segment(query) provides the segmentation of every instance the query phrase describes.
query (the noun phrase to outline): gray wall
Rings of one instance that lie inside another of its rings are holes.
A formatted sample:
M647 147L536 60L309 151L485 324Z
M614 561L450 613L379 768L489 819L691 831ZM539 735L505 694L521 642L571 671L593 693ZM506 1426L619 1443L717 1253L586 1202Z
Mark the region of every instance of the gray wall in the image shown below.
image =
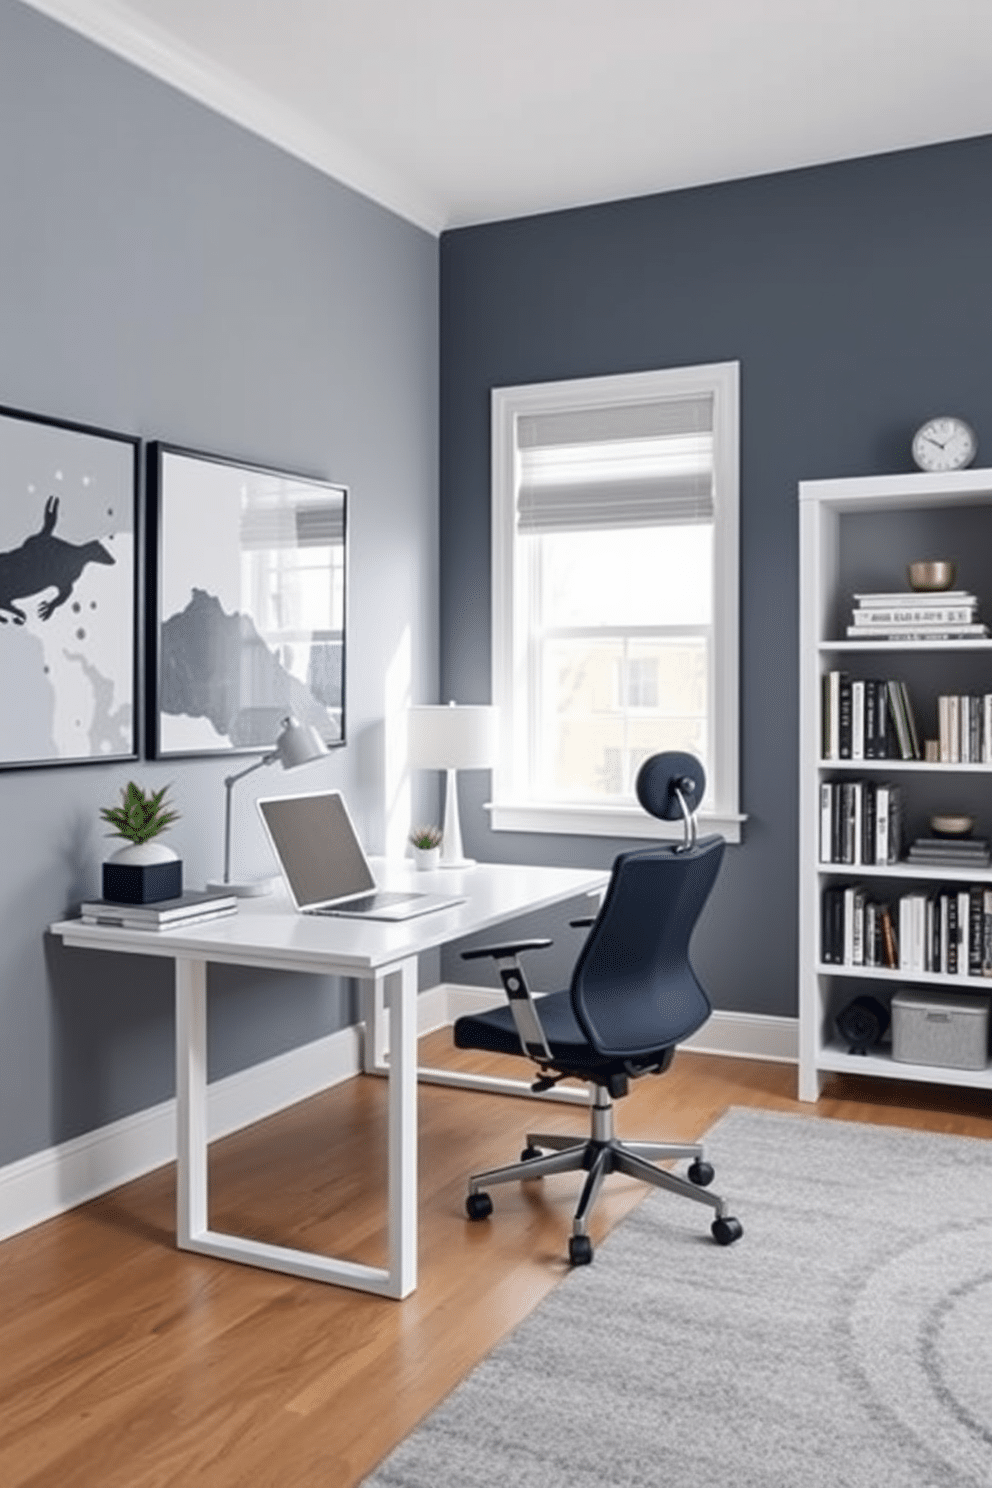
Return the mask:
M797 897L797 484L801 479L908 471L910 433L927 415L958 412L975 425L986 463L992 463L992 295L992 139L984 139L447 233L441 244L441 367L442 695L466 702L489 701L489 392L494 386L734 359L741 361L742 808L749 816L742 847L732 847L696 940L696 962L719 1008L788 1015L796 1013ZM486 859L607 864L624 844L607 840L490 833L483 808L487 777L464 780L463 825L467 851ZM547 986L566 977L576 933L565 929L561 953L534 959L535 975ZM468 979L469 969L449 955L444 974Z
M0 0L0 404L323 476L350 487L350 626L348 640L348 745L305 775L262 778L267 789L344 787L370 847L382 849L384 678L408 646L414 700L433 700L437 682L437 506L438 250L436 240L14 1ZM171 781L182 819L171 834L192 887L220 870L224 759L0 772L0 1164L167 1098L173 1092L171 988L164 963L68 951L45 937L45 927L99 887L99 865L108 845L96 814L132 776L151 785ZM350 988L328 981L228 971L213 978L211 1073L222 1074L333 1030L352 1015ZM238 789L239 872L264 872L270 863L254 819L255 776Z

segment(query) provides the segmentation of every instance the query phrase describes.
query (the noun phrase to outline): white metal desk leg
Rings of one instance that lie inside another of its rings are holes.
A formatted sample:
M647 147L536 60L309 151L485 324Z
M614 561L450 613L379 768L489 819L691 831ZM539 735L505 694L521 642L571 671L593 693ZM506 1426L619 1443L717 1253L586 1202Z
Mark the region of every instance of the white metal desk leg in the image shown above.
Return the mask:
M382 976L376 976L360 981L360 1014L363 1025L362 1042L362 1064L364 1073L384 1073L386 1068L387 1034L384 1004L384 985Z
M415 1290L417 1275L417 1169L418 1147L417 1078L417 961L411 958L386 978L386 998L389 1011L390 1045L388 1084L388 1265L391 1295L400 1299Z
M177 1243L180 1248L191 1248L190 1242L208 1229L208 1176L206 992L207 970L205 960L177 958L175 966L177 1146Z

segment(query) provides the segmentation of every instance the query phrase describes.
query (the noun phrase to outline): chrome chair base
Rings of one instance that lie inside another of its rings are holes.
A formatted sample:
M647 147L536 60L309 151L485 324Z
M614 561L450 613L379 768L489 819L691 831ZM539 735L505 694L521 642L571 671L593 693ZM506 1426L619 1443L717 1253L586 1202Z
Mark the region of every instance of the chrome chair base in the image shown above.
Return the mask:
M718 1243L729 1244L743 1233L738 1221L730 1217L726 1201L706 1189L713 1178L713 1168L705 1162L703 1144L680 1144L646 1141L622 1141L613 1134L613 1103L604 1088L596 1085L591 1107L592 1131L588 1139L562 1134L528 1133L521 1161L473 1175L469 1180L466 1209L470 1218L483 1219L493 1211L486 1187L514 1181L529 1181L566 1172L585 1171L587 1175L574 1216L569 1250L572 1264L581 1264L593 1259L588 1237L588 1220L605 1177L616 1171L647 1184L707 1205L717 1213L711 1230ZM689 1159L690 1165L686 1178L655 1164Z

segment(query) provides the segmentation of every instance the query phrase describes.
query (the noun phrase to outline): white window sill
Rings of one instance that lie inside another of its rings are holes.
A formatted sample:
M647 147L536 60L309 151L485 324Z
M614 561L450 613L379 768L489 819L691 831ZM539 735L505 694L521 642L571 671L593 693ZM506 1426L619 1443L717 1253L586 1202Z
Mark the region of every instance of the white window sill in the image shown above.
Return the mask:
M683 833L682 822L668 822L652 817L636 806L557 805L525 803L487 803L492 831L503 831L661 840L681 840ZM747 818L741 814L700 812L697 818L701 836L714 831L724 836L728 843L739 843L742 838L742 826Z

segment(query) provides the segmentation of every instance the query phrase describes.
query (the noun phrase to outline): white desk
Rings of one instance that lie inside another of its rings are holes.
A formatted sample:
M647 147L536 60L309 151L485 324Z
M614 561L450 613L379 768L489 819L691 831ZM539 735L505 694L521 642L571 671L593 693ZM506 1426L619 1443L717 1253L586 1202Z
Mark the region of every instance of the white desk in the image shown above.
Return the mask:
M585 894L600 894L609 876L602 871L482 864L470 869L415 874L406 864L376 864L382 887L414 886L425 890L467 895L464 903L399 924L298 915L284 896L242 902L236 916L160 933L61 921L50 928L68 946L170 958L175 964L177 1139L177 1244L187 1250L401 1299L417 1286L417 955L527 913ZM210 962L357 978L362 986L363 1069L388 1076L388 1262L384 1269L210 1230L208 1209L206 993ZM499 1089L527 1088L515 1082L497 1082L425 1070L421 1075L448 1083ZM384 1010L388 1011L389 1056L385 1049Z

